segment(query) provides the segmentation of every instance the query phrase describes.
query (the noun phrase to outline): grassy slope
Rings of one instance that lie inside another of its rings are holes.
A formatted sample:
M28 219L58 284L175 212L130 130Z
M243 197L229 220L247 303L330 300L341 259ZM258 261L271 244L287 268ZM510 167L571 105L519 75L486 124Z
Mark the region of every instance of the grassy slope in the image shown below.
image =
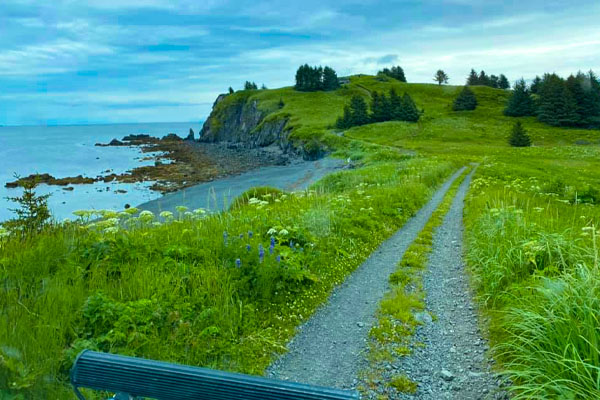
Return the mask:
M73 226L60 228L24 242L0 239L0 279L4 284L0 294L0 384L12 385L15 393L31 393L52 387L63 397L67 387L53 383L62 378L76 350L86 347L249 372L260 372L291 335L295 326L325 299L330 288L359 264L366 254L419 207L452 166L475 160L481 163L467 209L469 255L477 287L493 318L494 334L500 344L510 340L498 333L511 325L494 313L516 305L506 300L531 283L531 266L522 255L532 251L526 244L548 234L560 234L567 242L589 225L600 225L596 206L579 206L563 203L599 186L598 146L573 146L575 140L599 141L600 132L546 127L531 118L523 118L536 147L512 150L505 141L513 119L501 116L508 92L484 87L474 87L481 106L474 112L453 113L449 107L459 87L377 81L373 76L353 77L350 85L334 92L300 93L290 88L235 93L221 104L248 98L259 100L259 107L273 112L267 118L288 117L296 140L306 141L317 138L335 147L339 155L367 162L367 167L326 178L312 196L291 199L266 206L247 205L232 214L153 227L145 226L132 232L106 233ZM353 128L340 138L331 127L352 95L391 89L409 93L426 113L419 123L388 122ZM305 253L285 251L289 238L279 237L276 250L292 268L291 275L261 274L256 255L247 256L243 245L250 241L254 253L261 242L267 249L271 227L288 228L296 243L304 244ZM543 220L525 230L514 244L503 232L503 214L494 210L519 210L527 216L538 214L533 204L548 211ZM544 273L551 278L568 280L576 263L593 265L593 243L588 236L576 243L583 249L564 268ZM223 246L223 230L233 238L249 229L255 232L254 239L236 240L233 247ZM495 249L514 247L521 251L499 260ZM232 267L238 257L251 268L241 274ZM423 156L408 161L400 150L413 149ZM388 204L402 205L403 214L394 214ZM541 356L529 364L551 364ZM544 248L540 243L535 256L544 257ZM282 110L276 108L280 98L286 103ZM556 340L558 350L566 343ZM489 226L501 228L483 232ZM506 360L519 360L514 354Z

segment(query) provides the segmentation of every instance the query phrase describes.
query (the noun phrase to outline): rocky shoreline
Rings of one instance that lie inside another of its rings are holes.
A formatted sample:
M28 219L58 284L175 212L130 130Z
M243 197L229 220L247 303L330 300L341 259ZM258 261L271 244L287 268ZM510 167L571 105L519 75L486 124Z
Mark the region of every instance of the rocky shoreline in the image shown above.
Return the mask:
M99 182L109 183L115 181L123 183L154 182L149 188L164 194L202 183L211 181L264 166L288 164L294 160L283 153L277 145L249 149L241 143L207 143L195 141L193 131L184 139L172 133L160 138L153 137L145 134L124 136L121 140L115 139L108 143L96 143L96 146L108 147L113 146L132 146L139 147L143 153L154 153L144 159L154 159L154 165L141 166L121 174L113 173L109 170L96 177L85 177L81 175L70 177L57 178L47 173L30 175L5 184L6 188L15 188L30 181L51 185L64 186L63 190L72 190L71 184L91 184Z

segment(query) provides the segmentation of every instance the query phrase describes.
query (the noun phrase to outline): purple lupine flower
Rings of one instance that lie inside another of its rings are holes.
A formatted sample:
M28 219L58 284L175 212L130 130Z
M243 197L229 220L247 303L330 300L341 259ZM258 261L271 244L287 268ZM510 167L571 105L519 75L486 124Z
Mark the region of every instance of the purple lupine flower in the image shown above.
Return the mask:
M275 245L275 238L273 237L272 236L270 240L270 244L273 248Z
M251 238L253 237L253 232L252 231L248 231L248 237Z
M261 263L263 262L265 253L262 244L259 244L259 258Z
M290 248L294 249L292 248L294 248L294 244L293 240L290 240L289 244Z
M246 245L246 249L249 253L251 251L251 247L250 244L248 244Z
M244 234L242 232L239 236L240 239L243 239L244 238Z
M228 234L225 230L223 234L224 244L227 245L228 235Z
M269 252L271 256L274 252L274 246L272 243L269 248Z
M277 255L276 259L277 263L281 263L281 255Z
M237 268L240 268L241 266L241 261L238 257L238 259L236 259L235 263Z

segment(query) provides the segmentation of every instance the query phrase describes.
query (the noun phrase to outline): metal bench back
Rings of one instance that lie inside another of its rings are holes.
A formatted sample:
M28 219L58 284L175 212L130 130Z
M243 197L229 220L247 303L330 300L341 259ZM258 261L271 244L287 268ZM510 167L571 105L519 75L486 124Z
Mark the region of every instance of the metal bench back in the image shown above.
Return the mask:
M335 400L360 399L357 392L270 379L261 377L181 365L138 358L84 350L77 358L71 370L71 382L79 399L86 400L77 389L84 388L127 394L132 397L138 397L162 400L226 400L234 399L279 400L283 399L296 400Z

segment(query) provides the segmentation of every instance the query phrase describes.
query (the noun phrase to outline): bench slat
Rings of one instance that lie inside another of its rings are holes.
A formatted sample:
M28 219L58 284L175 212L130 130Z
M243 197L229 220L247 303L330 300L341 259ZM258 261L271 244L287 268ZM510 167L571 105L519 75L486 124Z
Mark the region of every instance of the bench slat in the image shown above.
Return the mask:
M71 371L71 382L80 397L77 388L83 387L91 389L126 393L132 396L144 397L162 400L219 400L223 399L270 400L335 400L360 399L357 392L270 379L262 377L227 372L145 359L84 350L77 358Z

